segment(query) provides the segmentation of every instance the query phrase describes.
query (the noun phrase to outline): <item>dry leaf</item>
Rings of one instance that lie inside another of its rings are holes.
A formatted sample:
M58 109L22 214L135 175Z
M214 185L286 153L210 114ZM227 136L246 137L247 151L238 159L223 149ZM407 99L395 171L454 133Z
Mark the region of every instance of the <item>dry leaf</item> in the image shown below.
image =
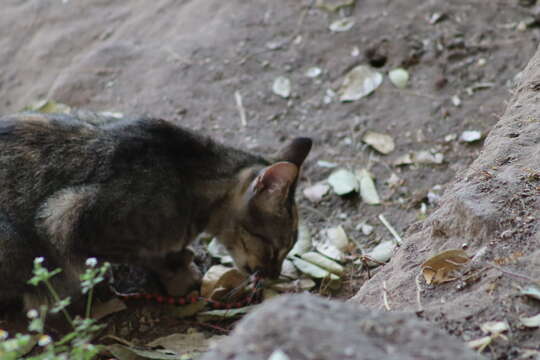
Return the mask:
M99 320L111 314L125 310L127 307L123 301L117 298L113 298L106 302L96 302L92 310L92 318L98 320Z
M359 190L359 186L358 181L355 175L351 171L344 169L338 169L332 173L329 177L327 181L332 187L334 191L337 195L344 195Z
M520 317L520 322L526 327L534 328L536 327L540 327L540 313L535 316L529 317Z
M454 249L452 250L447 250L431 257L421 265L422 273L427 284L439 284L455 280L450 273L469 262L470 260L466 252L460 249Z
M521 291L521 295L524 295L532 298L538 300L540 300L540 288L539 288L535 286L530 286Z
M486 336L475 340L469 341L467 344L469 348L475 349L481 352L492 342L492 338L490 336Z
M302 255L301 258L324 269L330 272L339 276L343 275L344 271L343 266L332 260L316 252L309 252Z
M231 268L221 265L216 265L211 267L203 277L201 288L201 296L209 298L213 300L221 300L234 290L240 288L245 282L246 278L237 268ZM234 295L239 297L244 294L244 291L236 291Z
M225 309L213 310L202 312L197 315L197 321L204 322L216 320L232 319L240 316L246 314L258 305L249 305L251 306L240 307L242 308Z
M370 172L366 169L361 169L354 172L358 180L360 191L360 195L362 199L366 204L375 205L380 204L381 202L374 183L373 178Z
M305 221L299 220L297 241L289 253L287 257L291 257L295 255L300 255L309 251L312 247L312 239L310 229L306 226Z
M482 331L496 336L508 330L509 326L507 322L505 321L490 321L483 323L481 326Z
M161 347L175 352L178 354L205 353L208 349L211 341L215 341L223 338L226 336L214 336L209 338L203 333L199 332L192 328L189 328L186 333L176 333L156 339L146 345L147 346L152 348Z

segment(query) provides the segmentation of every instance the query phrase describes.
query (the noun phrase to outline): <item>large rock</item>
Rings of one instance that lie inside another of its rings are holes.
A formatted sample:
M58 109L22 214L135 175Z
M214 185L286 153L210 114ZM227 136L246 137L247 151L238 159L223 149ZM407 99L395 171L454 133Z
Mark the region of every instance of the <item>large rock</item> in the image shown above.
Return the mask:
M412 359L481 359L482 357L468 349L460 341L441 331L425 321L419 319L413 314L394 312L375 312L354 304L325 299L312 295L285 295L269 301L242 320L230 336L217 345L214 350L204 356L202 360L267 360L274 351L281 350L292 360L323 360Z

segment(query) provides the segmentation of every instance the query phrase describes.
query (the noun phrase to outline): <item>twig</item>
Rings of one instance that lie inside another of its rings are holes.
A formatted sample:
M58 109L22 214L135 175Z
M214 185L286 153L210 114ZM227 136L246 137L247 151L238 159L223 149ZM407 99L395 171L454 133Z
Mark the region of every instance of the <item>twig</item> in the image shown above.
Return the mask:
M398 246L401 246L403 242L402 239L395 229L394 229L386 219L383 214L380 214L378 217L379 219L386 227L393 236Z
M190 324L197 326L207 327L212 329L215 330L223 332L227 334L230 333L230 329L218 326L219 325L210 324L202 322L187 322Z
M417 312L419 312L419 313L424 311L423 306L421 300L421 285L419 279L421 275L421 273L420 273L416 276L415 280L417 291L417 300L418 308Z
M391 308L388 301L388 292L386 286L386 281L383 281L382 286L383 284L383 300L385 308L387 311L391 311Z
M386 89L388 92L404 94L418 97L422 97L427 98L433 100L442 100L442 98L440 97L433 96L429 94L419 92L411 90L405 89L399 89L399 91L394 89Z
M241 123L243 127L247 126L246 114L244 106L243 107L242 97L239 91L235 91L235 95L236 103L240 116Z
M105 335L99 339L102 339L100 340L110 339L115 341L119 343L127 346L134 347L135 345L135 344L129 341L122 338L118 337L114 335L108 334L109 335Z
M488 263L487 265L492 267L500 271L504 274L508 276L522 280L528 281L536 284L540 284L540 280L537 280L528 276L510 271L492 263Z
M300 15L299 19L296 26L296 29L292 34L290 38L290 39L291 44L298 35L299 35L304 22L306 16L308 12L311 7L311 5L310 5L304 9Z

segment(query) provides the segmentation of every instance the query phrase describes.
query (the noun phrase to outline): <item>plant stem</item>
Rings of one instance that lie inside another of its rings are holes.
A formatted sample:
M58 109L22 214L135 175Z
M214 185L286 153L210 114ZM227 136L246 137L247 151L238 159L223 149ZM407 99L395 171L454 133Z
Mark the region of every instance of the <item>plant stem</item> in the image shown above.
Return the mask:
M92 301L93 293L93 288L94 287L90 288L88 294L88 298L87 302L86 307L85 317L88 318L90 317Z
M49 291L53 297L56 302L60 302L61 301L59 296L48 280L46 280L44 281ZM62 309L62 311L66 319L71 326L75 329L75 327L71 318L69 314L66 309Z

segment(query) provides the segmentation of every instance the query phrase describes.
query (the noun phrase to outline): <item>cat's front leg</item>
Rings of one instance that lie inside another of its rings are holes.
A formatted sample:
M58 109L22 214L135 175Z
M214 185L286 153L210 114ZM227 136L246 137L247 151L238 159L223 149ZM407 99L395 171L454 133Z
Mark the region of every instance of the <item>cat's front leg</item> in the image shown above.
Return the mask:
M161 282L170 296L181 296L186 295L190 290L198 289L202 279L202 273L193 262L194 254L191 249L187 248L181 251L169 253L164 258L156 259L147 265L147 266L158 275Z

